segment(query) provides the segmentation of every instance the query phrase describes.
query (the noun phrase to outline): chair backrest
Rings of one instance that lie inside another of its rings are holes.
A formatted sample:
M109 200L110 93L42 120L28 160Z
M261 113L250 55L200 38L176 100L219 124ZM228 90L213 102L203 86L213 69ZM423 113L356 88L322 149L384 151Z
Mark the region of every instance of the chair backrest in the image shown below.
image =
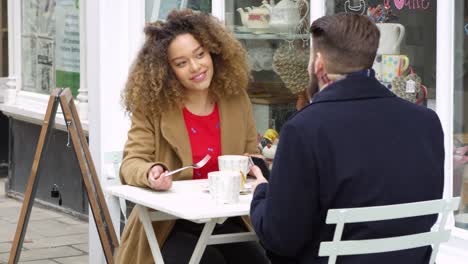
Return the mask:
M109 166L108 171L107 169L108 178L110 178L114 179L114 183L120 185L122 184L120 180L119 173L123 155L123 151L115 151L111 152L106 152L104 156L105 162L105 164ZM127 213L126 215L127 208L125 199L121 198L119 198L119 206L121 211L124 218L124 223L126 224L128 220L127 217Z
M344 255L354 255L395 251L432 245L433 249L429 264L433 264L439 248L440 243L449 241L451 229L446 229L446 222L450 213L458 208L460 197L444 199L392 205L343 209L329 209L326 220L326 224L336 224L333 241L321 242L318 256L329 256L328 264L335 264L337 256ZM405 218L419 216L430 215L432 214L441 214L441 221L438 229L423 233L387 238L360 240L341 241L344 224Z

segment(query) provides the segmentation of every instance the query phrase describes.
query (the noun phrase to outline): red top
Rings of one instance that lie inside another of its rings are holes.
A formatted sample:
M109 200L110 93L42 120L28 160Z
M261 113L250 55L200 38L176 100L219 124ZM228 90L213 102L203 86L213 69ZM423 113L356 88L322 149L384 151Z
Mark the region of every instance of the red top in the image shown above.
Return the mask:
M194 169L193 179L207 179L207 173L213 171L218 171L218 156L221 155L221 138L218 106L215 104L213 112L206 116L200 116L192 113L184 107L183 110L183 114L185 123L189 137L191 147L193 163L195 163L203 159L208 154L212 157L205 166L199 169Z

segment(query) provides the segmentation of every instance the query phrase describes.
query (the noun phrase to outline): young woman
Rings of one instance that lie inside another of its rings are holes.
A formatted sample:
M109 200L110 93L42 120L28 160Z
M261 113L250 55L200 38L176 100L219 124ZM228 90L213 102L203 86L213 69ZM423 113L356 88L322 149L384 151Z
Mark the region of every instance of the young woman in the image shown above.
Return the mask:
M251 106L246 90L249 79L249 71L246 61L246 54L239 42L212 16L187 10L171 12L165 22L157 22L149 24L145 27L146 40L131 70L123 97L127 111L131 114L132 126L128 133L120 175L123 183L131 185L148 187L160 191L169 190L174 180L205 179L208 172L218 170L217 157L223 154L240 154L257 152L256 143L256 133ZM153 223L158 242L161 247L165 263L188 263L203 226L186 221L178 220ZM138 218L138 212L133 210L122 236L122 240L117 261L121 263L153 263L153 259L142 224ZM254 242L208 246L200 263L268 263L260 246ZM234 218L215 228L215 233L243 231L249 228L248 219ZM164 177L165 172L200 161L207 154L211 154L211 159L203 168L196 170L185 170L175 175Z

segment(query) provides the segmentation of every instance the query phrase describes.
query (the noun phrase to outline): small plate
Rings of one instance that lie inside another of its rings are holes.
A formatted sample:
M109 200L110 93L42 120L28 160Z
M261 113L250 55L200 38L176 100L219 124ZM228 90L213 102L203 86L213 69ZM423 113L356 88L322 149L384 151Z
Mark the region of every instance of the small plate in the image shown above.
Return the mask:
M246 183L245 185L244 183L244 188L239 191L240 195L242 195L251 194L252 192L252 188L251 184ZM209 193L209 187L208 185L204 185L202 188L202 191L205 192Z

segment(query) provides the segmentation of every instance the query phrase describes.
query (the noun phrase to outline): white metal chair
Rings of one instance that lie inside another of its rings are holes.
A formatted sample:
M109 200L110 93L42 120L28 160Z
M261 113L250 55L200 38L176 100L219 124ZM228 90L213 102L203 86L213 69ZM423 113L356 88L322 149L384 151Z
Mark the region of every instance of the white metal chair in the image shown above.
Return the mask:
M335 264L337 256L346 255L354 255L395 251L432 245L433 249L429 264L433 264L439 248L440 243L448 241L450 237L451 230L446 228L446 221L451 212L457 209L460 201L460 197L428 201L382 206L342 209L329 209L326 220L326 224L336 224L333 241L321 242L318 256L329 256L328 264ZM344 224L349 223L353 223L375 221L396 219L435 214L441 214L441 221L437 229L422 233L397 237L374 239L341 241Z

